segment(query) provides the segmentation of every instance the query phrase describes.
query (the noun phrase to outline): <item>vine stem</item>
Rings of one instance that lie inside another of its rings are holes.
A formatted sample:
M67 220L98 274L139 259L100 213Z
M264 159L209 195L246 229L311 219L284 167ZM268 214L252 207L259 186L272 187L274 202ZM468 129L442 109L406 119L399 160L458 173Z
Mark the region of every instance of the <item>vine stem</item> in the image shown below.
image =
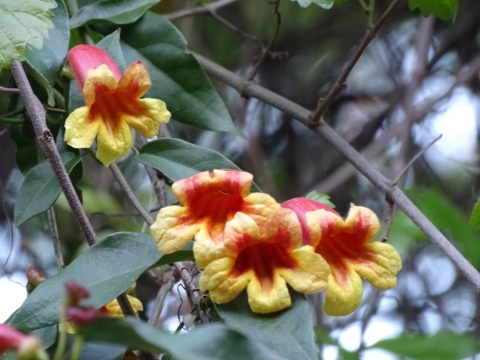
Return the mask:
M198 54L192 53L208 74L231 87L241 94L253 97L285 113L303 124L322 137L340 153L362 174L367 178L379 189L390 197L397 205L429 238L432 242L438 246L453 263L457 266L460 271L476 288L480 293L480 274L472 265L428 219L411 201L398 186L394 185L378 171L346 141L341 137L321 118L319 123L313 126L310 120L310 111L291 101L257 84L251 83L226 69Z
M214 12L221 8L228 6L235 3L240 0L220 0L213 2L206 5L181 10L168 14L163 15L169 20L172 21L187 17L195 16L201 14L209 13Z
M324 112L336 97L345 87L345 81L355 65L371 41L376 35L389 16L395 8L402 0L393 0L389 6L374 25L368 28L365 35L340 76L328 94L319 100L317 107L312 113L309 121L311 124L315 124L319 122ZM374 6L374 1L371 0L370 5Z
M57 148L52 134L46 124L46 112L38 98L34 94L25 72L20 61L14 60L11 67L11 71L17 85L21 97L24 103L28 115L32 123L38 142L46 157L49 161L64 193L68 203L81 230L90 247L96 243L96 234L85 212L78 196L64 166ZM124 315L136 315L132 307L125 294L120 294L117 299Z

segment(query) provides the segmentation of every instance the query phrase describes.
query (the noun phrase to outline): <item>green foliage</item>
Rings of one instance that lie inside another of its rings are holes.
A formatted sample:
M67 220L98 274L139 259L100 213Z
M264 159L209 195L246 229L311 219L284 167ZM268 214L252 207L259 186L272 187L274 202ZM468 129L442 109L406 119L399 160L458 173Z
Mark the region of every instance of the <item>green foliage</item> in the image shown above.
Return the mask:
M101 0L82 7L72 18L70 22L70 27L73 29L99 20L108 21L117 24L128 24L136 21L151 7L159 2L159 0L141 0L129 1L107 0Z
M19 226L29 219L45 211L54 204L61 192L61 188L58 180L48 160L47 159L30 170L27 174L20 188L14 211L15 226ZM76 156L72 153L68 152L61 155L64 162L68 174L69 174L82 158L80 156Z
M59 273L47 279L37 286L13 316L8 320L8 324L24 331L32 330L58 323L60 307L64 296L64 282L68 279L73 279L90 291L91 296L87 303L98 308L112 300L130 287L142 273L159 259L157 245L149 235L123 232L110 235L81 254L70 264Z
M116 31L109 35L104 37L103 39L96 44L96 46L104 50L110 55L117 65L123 73L126 69L125 60L123 54L120 44L120 40L121 30L117 29Z
M204 326L185 335L171 334L152 327L134 318L104 318L99 319L88 325L84 331L87 341L106 342L128 346L133 349L140 349L155 352L169 353L175 360L252 360L281 359L270 356L260 343L222 324Z
M421 334L417 334L413 335L403 334L397 338L380 341L369 347L374 348L384 349L402 357L406 357L416 360L458 360L473 357L480 352L480 344L476 336L470 333L459 334L444 330L439 332L432 336L428 336Z
M332 208L335 208L335 206L330 200L330 196L325 194L319 193L319 192L315 190L310 192L304 197L311 199L323 204L324 204Z
M80 356L80 360L122 360L124 355L126 351L126 347L117 345L98 344L90 343L85 343L82 348Z
M160 99L166 102L168 110L172 113L173 119L183 123L207 130L230 132L239 136L243 136L233 123L230 115L223 102L200 66L193 56L185 53L186 42L182 35L171 23L161 16L148 11L143 18L136 23L123 28L122 39L122 46L127 64L139 60L148 67L152 81L152 87L146 96Z
M478 245L480 242L480 237L469 224L467 219L454 203L441 193L433 189L413 189L406 192L417 206L437 228L449 236L460 245L462 253L475 266L480 266L480 250Z
M480 199L475 205L470 217L469 221L470 225L478 229L479 227L480 229Z
M455 18L457 12L458 4L458 0L408 0L410 10L414 10L418 8L422 13L426 17L433 15L441 19L446 21Z
M33 75L40 84L47 90L48 96L48 102L50 106L54 106L54 95L52 86L60 71L63 66L67 54L70 37L69 24L69 18L67 10L63 0L57 0L57 7L53 9L53 22L54 28L48 32L48 38L45 40L41 49L27 49L26 54L26 61L33 70Z
M351 1L349 0L290 0L293 1L297 1L301 7L307 7L312 3L317 5L325 9L330 9L333 5L335 3L345 3Z
M44 38L48 35L48 30L53 27L52 19L53 14L51 10L57 6L55 0L24 0L20 1L4 0L0 0L0 16L2 23L2 30L0 33L0 72L2 68L9 68L13 60L24 60L26 56L26 47L30 46L38 49L42 48Z
M252 312L249 307L247 300L246 291L242 292L237 298L227 304L216 305L217 311L226 324L244 334L255 334L255 338L271 350L273 354L286 359L307 360L316 360L317 358L313 334L313 322L309 305L304 295L298 293L290 289L290 293L292 298L292 306L289 308L280 312L269 314L257 314Z

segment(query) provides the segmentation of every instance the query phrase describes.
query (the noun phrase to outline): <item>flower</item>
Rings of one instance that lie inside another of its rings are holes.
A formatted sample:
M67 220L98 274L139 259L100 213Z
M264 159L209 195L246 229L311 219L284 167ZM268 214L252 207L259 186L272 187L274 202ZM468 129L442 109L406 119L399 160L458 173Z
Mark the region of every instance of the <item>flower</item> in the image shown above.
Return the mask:
M33 335L26 335L11 327L4 324L0 324L0 356L7 350L15 350L19 360L41 360L48 359L47 354L43 351L41 341Z
M100 308L100 312L105 315L115 317L123 317L124 315L120 306L117 300L115 299L107 304ZM143 310L143 305L139 299L133 296L127 295L127 297L132 307L136 314L137 313Z
M304 238L304 242L312 244L315 248L315 252L321 255L327 262L331 269L326 291L324 310L326 314L336 316L346 315L354 311L361 304L362 294L362 277L379 289L389 289L395 287L397 282L396 275L402 267L400 256L392 245L379 242L371 242L379 230L379 221L376 215L369 209L351 204L350 210L345 220L332 209L323 204L313 204L311 199L293 199L282 204L282 207L295 211L304 228L308 228L308 236Z
M157 242L161 253L170 253L179 250L195 237L194 251L197 264L200 268L206 267L209 263L223 254L223 235L226 224L233 219L236 213L240 212L249 216L259 225L263 223L281 207L271 196L261 193L249 194L253 178L250 173L234 170L214 170L210 172L202 172L186 179L175 182L171 187L179 202L184 206L170 206L160 209L155 222L151 227L151 234Z
M106 167L118 158L128 153L132 142L130 126L145 137L150 138L156 135L160 122L167 122L170 118L170 114L167 110L164 102L157 99L140 99L152 85L146 66L138 61L134 63L122 74L113 60L106 52L94 46L84 45L79 45L69 50L68 59L76 80L83 94L86 103L85 107L78 108L69 115L65 124L65 142L75 148L89 148L97 137L97 157Z
M234 299L243 289L247 288L248 300L251 310L258 313L268 313L281 310L291 305L291 299L287 286L287 282L294 290L305 293L312 293L325 289L330 271L328 265L318 254L314 253L314 248L310 246L299 247L302 241L302 232L300 224L294 212L286 209L279 209L265 224L262 228L250 217L240 211L225 227L223 240L227 255L210 263L205 269L200 279L200 290L208 290L212 301L218 303L225 303Z

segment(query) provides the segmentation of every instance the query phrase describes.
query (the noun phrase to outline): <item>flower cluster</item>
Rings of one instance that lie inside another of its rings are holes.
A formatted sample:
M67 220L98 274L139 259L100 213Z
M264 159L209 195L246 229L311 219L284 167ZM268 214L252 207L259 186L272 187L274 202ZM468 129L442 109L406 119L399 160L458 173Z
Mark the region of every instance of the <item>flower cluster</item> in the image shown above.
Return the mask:
M151 231L162 253L171 253L181 249L188 241L195 239L193 250L197 265L204 270L200 280L200 289L209 291L212 301L219 303L229 302L246 288L250 307L256 313L269 313L290 307L291 301L287 285L304 294L326 290L325 312L330 315L347 315L360 305L362 294L362 276L377 288L388 289L396 286L396 274L401 268L400 256L391 245L372 241L379 228L379 221L375 214L369 209L352 205L348 216L345 220L333 209L316 201L305 198L292 199L280 205L271 196L261 193L249 194L254 176L246 172L231 170L215 170L211 172L203 172L191 177L174 183L171 188L182 206L169 206L160 210Z
M171 115L163 101L156 99L140 99L152 85L147 68L144 64L138 61L129 66L123 75L114 61L106 52L94 46L84 45L79 45L69 50L68 59L74 75L84 97L86 106L78 108L69 115L65 124L65 140L67 144L75 148L89 148L97 138L97 158L106 166L128 153L132 143L131 127L144 137L151 138L157 134L160 123L169 121Z

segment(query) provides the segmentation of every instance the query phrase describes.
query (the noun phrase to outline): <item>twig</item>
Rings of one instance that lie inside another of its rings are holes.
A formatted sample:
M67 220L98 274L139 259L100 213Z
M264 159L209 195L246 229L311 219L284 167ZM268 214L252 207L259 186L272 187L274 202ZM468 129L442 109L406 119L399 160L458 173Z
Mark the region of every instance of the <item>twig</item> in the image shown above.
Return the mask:
M182 10L165 15L165 18L171 21L180 19L182 18L194 16L207 13L211 13L212 11L216 11L222 8L238 2L240 0L220 0L201 6Z
M421 156L435 143L442 138L442 134L441 134L434 139L423 149L409 161L409 162L405 167L398 175L392 183L392 186L396 186L400 180L400 179L412 164Z
M412 220L446 255L459 269L466 278L480 291L480 274L472 265L425 216L398 187L392 187L391 182L380 173L361 155L322 120L317 126L311 126L309 111L297 104L257 84L251 83L222 67L198 54L194 54L197 60L209 75L225 83L239 92L243 92L249 96L256 98L296 119L322 137L336 149L379 189L390 196L391 198Z
M279 11L278 10L280 2L280 0L277 0L274 4L274 14L276 17L276 27L274 33L269 42L267 46L262 52L262 54L260 58L257 62L247 78L248 81L252 81L255 77L258 72L261 65L265 58L269 52L278 35L280 29L281 23L281 15Z
M164 281L159 290L156 298L152 313L148 321L148 324L155 327L157 324L163 308L166 296L172 289L176 281L175 277L173 273L176 269L174 266L171 270L166 272L163 277Z
M121 186L124 190L135 208L139 213L148 225L153 225L154 221L150 214L145 208L139 201L136 197L132 189L126 180L121 171L115 163L109 165L112 172Z
M8 88L1 86L0 87L0 92L17 93L19 93L19 89L17 88Z
M54 208L50 207L47 211L47 216L50 229L51 233L52 239L55 255L56 262L58 270L61 271L64 266L64 262L62 252L61 244L59 239L58 230L55 214Z
M17 60L14 60L11 67L11 71L19 90L20 95L25 105L29 117L32 123L39 144L50 163L64 193L68 203L81 230L87 241L90 246L96 243L96 234L84 210L76 192L61 159L52 134L46 125L46 114L45 110L38 99L34 94L21 63ZM135 314L125 294L121 294L117 299L125 316Z
M351 71L371 41L376 35L388 17L402 0L393 0L389 6L374 25L367 30L363 39L340 76L328 94L324 98L320 99L317 107L313 113L309 117L309 126L314 126L318 123L324 112L339 93L344 89L346 80Z

